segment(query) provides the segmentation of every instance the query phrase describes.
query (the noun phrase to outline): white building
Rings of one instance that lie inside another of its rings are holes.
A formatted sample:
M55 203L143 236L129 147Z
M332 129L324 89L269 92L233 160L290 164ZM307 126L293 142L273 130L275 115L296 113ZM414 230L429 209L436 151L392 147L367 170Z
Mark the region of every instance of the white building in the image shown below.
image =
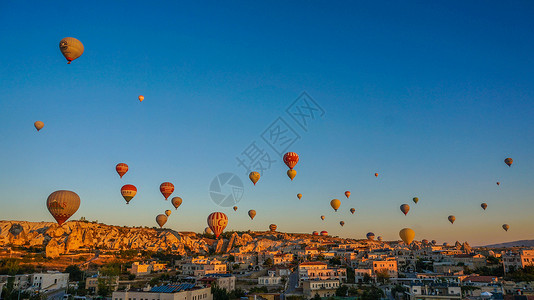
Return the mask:
M273 275L269 275L271 276L262 276L258 277L258 284L260 285L264 285L268 286L277 285L281 284L282 280L282 277Z
M306 297L310 298L315 296L315 294L319 294L320 297L326 297L335 296L336 289L340 286L340 280L304 280L302 283L303 293Z
M206 286L210 286L213 284L215 284L220 288L226 289L229 292L234 290L235 288L236 277L231 274L209 274L204 277L196 281L198 282L205 285Z
M65 289L68 287L69 273L51 272L47 273L36 273L31 276L31 287L36 290L42 291L45 290L50 290Z
M213 300L213 296L211 293L211 288L200 288L196 287L192 284L180 284L176 285L170 285L154 287L149 291L117 291L112 293L112 300Z

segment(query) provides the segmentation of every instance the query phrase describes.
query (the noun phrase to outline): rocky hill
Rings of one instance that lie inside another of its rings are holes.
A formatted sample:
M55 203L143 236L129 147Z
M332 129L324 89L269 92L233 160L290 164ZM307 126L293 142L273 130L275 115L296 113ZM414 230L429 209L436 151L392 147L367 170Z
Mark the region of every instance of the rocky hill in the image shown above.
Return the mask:
M508 242L483 246L483 247L488 248L502 248L521 247L534 247L534 240L520 240L518 241Z

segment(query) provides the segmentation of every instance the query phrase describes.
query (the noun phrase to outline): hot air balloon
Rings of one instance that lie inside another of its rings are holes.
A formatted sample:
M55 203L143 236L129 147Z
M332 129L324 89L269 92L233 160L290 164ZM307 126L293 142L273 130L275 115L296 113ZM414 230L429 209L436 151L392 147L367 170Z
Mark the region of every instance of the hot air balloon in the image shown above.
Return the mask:
M449 243L445 242L442 244L444 247L449 247Z
M294 179L297 173L296 170L291 169L287 171L287 176L292 180Z
M35 127L37 131L39 131L44 127L44 123L41 121L37 121L34 123L34 127Z
M206 227L204 231L205 234L210 234L208 235L212 234L213 234L213 233L209 227Z
M511 227L507 224L503 224L502 227L505 231L509 231L507 230Z
M319 235L319 232L315 231L314 232L313 230L312 235L317 236Z
M299 200L302 198L302 194L300 193L299 194L298 192L297 197Z
M322 236L328 236L328 232L326 231L321 231L320 234Z
M275 224L270 224L269 226L269 230L273 232L276 231L277 227Z
M323 215L321 215L321 220L324 220L325 218L325 216Z
M424 239L420 242L424 245L428 244L428 240L426 239Z
M355 211L355 208L351 208L350 211L353 215Z
M367 239L370 240L374 240L375 237L374 233L370 232L366 234Z
M417 204L419 200L418 197L414 197L413 200L413 202Z
M500 183L500 182L496 182L496 183L499 187Z
M297 153L293 152L286 152L288 153L284 154L283 159L284 163L291 169L293 169L298 162L299 161L299 157Z
M254 210L250 210L249 209L248 214L251 219L252 221L256 215L256 211Z
M116 171L119 175L121 179L125 173L126 174L128 170L128 165L125 163L120 163L116 165Z
M138 100L139 98L140 103L141 102L144 100L144 96L143 95L139 95Z
M374 177L378 177L378 173L373 174L376 176Z
M166 223L168 218L167 217L165 214L159 214L158 216L157 214L156 220L157 224L162 228L165 223Z
M488 205L486 203L482 203L481 206L485 211Z
M173 197L171 200L172 205L177 209L182 203L182 199L179 197Z
M344 221L340 221L340 225L343 227L345 223Z
M455 216L451 215L449 216L448 217L449 223L450 221L452 225L454 223L456 219Z
M165 200L167 200L169 196L173 193L174 189L174 185L172 183L168 182L165 182L160 185L160 191L165 198Z
M172 211L170 210L165 210L165 214L167 217L171 215Z
M378 236L377 239L380 243L383 239L382 236Z
M400 207L400 209L406 216L408 212L409 212L410 208L408 204L402 204Z
M437 243L437 241L435 240L433 240L431 241L432 245L436 245Z
M331 200L330 204L333 209L337 212L338 208L339 208L341 203L340 200L336 199L332 199L334 200Z
M403 228L399 233L400 238L401 238L406 245L410 245L412 242L415 236L415 232L412 229L408 228Z
M214 233L217 239L219 236L226 227L228 223L228 218L224 213L220 212L214 212L208 216L207 221L209 227Z
M345 194L346 198L349 198L351 194L351 192L350 191L346 191Z
M236 211L237 211L238 207L237 206L233 206L233 210Z
M82 55L84 51L84 47L82 43L78 40L75 38L70 37L66 37L61 40L59 44L60 51L67 60L69 65L73 60L74 60L81 56Z
M513 159L511 158L507 158L503 161L510 167L512 165L513 161Z
M256 172L252 172L249 174L249 178L253 183L255 185L257 183L260 178L260 173Z
M133 185L129 184L125 185L121 188L121 194L126 201L128 205L129 203L134 196L135 196L137 192L137 188Z
M64 190L59 190L52 193L48 196L46 204L48 209L51 214L55 219L60 226L74 214L78 209L80 205L80 198L75 192Z

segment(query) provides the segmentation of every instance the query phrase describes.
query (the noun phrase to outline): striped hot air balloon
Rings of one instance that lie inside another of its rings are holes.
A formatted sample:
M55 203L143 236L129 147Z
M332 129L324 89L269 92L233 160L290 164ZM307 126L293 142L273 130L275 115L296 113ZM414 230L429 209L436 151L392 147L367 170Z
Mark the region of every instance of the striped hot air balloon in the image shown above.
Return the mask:
M276 231L277 227L278 226L274 224L270 224L269 227L270 231L274 231L272 232Z
M130 200L135 196L137 192L137 188L133 185L129 184L125 185L121 188L121 193L127 204L129 204Z
M299 161L299 157L297 153L293 152L286 152L288 153L284 154L283 159L284 163L291 169L293 169L298 162Z
M320 234L322 236L328 236L328 232L326 231L321 231Z
M228 223L228 218L224 213L220 212L215 212L211 214L210 214L207 219L207 223L209 227L214 233L217 239L219 236L223 231L226 227Z
M172 183L168 182L165 182L160 185L160 191L165 198L165 200L167 200L169 196L173 193L174 189L174 185Z
M49 211L56 220L60 226L74 214L78 209L80 205L80 197L74 192L66 190L59 190L52 193L48 196L46 204Z
M128 170L128 165L125 163L120 163L116 165L116 171L119 175L121 179L125 173L126 174Z

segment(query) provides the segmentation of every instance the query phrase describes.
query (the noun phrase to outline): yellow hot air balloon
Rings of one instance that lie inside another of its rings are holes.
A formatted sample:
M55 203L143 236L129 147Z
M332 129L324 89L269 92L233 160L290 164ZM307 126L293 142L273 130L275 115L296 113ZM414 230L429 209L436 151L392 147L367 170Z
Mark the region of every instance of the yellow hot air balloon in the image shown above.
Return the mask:
M173 197L171 201L172 204L175 208L176 210L182 203L182 199L179 197Z
M321 220L325 220L325 216L323 214L321 217Z
M235 211L237 211L238 207L236 206L234 206L233 209Z
M78 39L70 37L65 37L67 38L64 38L60 41L59 46L61 52L67 60L69 65L73 60L74 60L81 56L82 55L84 51L84 47L83 45Z
M415 236L415 232L412 229L408 228L403 228L399 233L400 238L401 238L406 245L410 245L412 242Z
M141 103L144 99L144 96L143 95L139 95L138 99Z
M331 200L330 204L333 209L337 212L338 208L339 208L341 203L340 200L336 199L332 199L334 200Z
M156 221L158 225L159 225L161 229L167 221L168 218L167 217L165 214L160 214L156 217Z
M505 231L509 231L507 230L511 227L507 224L503 224L502 227Z
M75 213L78 209L80 205L80 197L74 192L66 190L60 190L52 193L48 196L46 204L48 209L51 214L56 220L60 226Z
M297 173L296 170L292 169L288 170L287 173L288 177L292 180L294 179Z
M452 225L456 219L454 215L450 215L448 218L449 221Z
M204 233L209 235L213 234L212 230L208 227L206 227L204 231Z
M302 194L300 193L299 194L298 192L297 197L299 200L302 198Z
M417 204L419 200L419 198L418 197L414 197L413 200L413 202Z
M260 173L256 172L252 172L249 174L249 178L253 183L254 185L258 182L261 176L260 177Z
M251 219L252 221L256 215L256 211L254 210L250 210L249 209L248 214Z
M165 214L167 217L171 215L172 211L171 213L171 210L165 210Z
M37 131L39 131L44 127L44 123L41 121L36 121L34 124L35 127Z
M277 227L278 226L274 224L270 224L269 226L269 230L273 232L276 231Z

